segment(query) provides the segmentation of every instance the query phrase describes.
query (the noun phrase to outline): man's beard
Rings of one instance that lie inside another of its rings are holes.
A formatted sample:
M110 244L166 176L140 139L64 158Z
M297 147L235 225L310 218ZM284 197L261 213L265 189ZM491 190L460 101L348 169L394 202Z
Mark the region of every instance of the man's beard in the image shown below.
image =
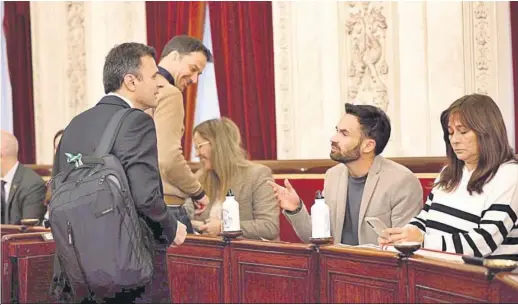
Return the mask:
M361 155L360 150L361 141L359 141L359 143L352 149L344 153L341 152L339 147L334 145L332 146L339 150L335 152L331 151L330 156L331 159L338 162L345 164L352 162L353 162L359 159Z

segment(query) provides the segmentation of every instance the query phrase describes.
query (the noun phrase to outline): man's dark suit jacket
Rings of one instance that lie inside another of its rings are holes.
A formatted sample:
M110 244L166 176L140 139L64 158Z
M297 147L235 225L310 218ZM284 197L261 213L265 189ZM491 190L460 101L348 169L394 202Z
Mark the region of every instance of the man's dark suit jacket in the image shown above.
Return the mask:
M37 219L42 220L46 211L44 201L46 190L45 183L39 175L31 169L19 164L12 181L10 185L9 196L7 203L5 219L5 223L19 225L22 219Z
M161 181L158 165L156 132L153 120L150 116L142 111L138 110L132 112L125 118L114 144L111 154L118 158L126 172L137 211L143 216L153 232L158 248L164 248L173 242L176 234L177 221L164 203ZM110 120L116 112L124 108L129 108L128 104L117 96L108 95L102 98L96 106L76 116L66 128L57 150L54 161L52 177L66 170L75 165L67 163L66 153L76 154L80 153L84 156L92 156L100 141L104 131Z

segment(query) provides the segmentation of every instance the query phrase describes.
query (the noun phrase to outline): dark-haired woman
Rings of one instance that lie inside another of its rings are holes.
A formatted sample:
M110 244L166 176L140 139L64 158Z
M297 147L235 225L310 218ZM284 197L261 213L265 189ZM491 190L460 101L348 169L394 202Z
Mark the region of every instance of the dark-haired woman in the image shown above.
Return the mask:
M388 239L380 238L379 242L383 245L405 241L422 242L424 248L484 257L504 258L518 260L518 166L508 141L506 129L500 110L490 97L477 94L461 97L442 113L441 119L448 160L448 164L439 175L423 209L409 224L402 228L387 229Z

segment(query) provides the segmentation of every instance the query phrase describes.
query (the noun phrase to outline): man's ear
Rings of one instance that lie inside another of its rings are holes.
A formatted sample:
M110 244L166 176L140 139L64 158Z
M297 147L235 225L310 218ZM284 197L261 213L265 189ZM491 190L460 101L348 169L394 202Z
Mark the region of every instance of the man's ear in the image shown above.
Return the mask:
M126 74L124 77L122 85L126 87L125 88L131 92L134 92L136 89L135 81L137 80L135 76L132 74Z
M178 61L181 57L178 51L174 50L176 51L172 51L170 55L172 60L174 61Z
M375 150L376 146L376 142L372 139L365 139L363 143L363 149L362 149L365 154L369 153Z

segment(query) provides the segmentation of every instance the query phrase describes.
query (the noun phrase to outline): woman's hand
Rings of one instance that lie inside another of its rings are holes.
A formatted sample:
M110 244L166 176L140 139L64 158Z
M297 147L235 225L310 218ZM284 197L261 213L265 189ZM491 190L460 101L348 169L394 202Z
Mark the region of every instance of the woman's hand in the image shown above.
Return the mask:
M380 246L389 246L395 243L406 242L414 242L423 243L424 237L422 233L415 225L409 225L402 228L388 228L383 231L386 237L379 237L378 242Z
M205 221L205 224L204 224L199 227L199 231L202 231L203 233L207 233L210 236L217 236L221 231L221 220L212 218L210 218Z
M193 228L195 232L196 234L196 232L201 233L201 231L200 227L204 225L204 222L203 221L195 220L191 220L191 223Z

